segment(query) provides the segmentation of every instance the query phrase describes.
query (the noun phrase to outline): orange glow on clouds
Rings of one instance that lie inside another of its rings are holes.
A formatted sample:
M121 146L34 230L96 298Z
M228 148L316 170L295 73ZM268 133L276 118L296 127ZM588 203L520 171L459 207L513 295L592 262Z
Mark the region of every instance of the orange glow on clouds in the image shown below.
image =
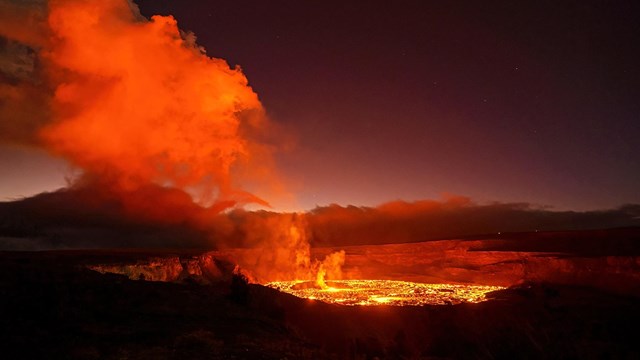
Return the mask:
M195 45L195 36L178 29L176 21L172 16L153 16L150 21L140 16L136 7L123 0L93 1L67 0L50 2L48 22L51 32L51 44L41 51L52 79L57 84L53 100L54 122L43 129L41 135L52 151L69 159L87 173L112 187L111 191L134 191L150 183L190 191L205 205L218 204L267 203L263 200L239 189L239 184L244 180L250 181L257 176L268 181L271 174L269 148L250 138L261 133L267 125L262 104L239 68L231 69L224 60L206 56L203 49Z

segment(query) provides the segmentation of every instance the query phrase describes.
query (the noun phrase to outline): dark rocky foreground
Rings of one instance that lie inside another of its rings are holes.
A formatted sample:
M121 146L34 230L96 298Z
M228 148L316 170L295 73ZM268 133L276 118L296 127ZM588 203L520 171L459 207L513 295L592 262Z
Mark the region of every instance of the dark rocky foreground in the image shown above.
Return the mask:
M6 359L187 359L410 358L484 358L489 359L548 358L613 359L638 357L637 328L640 323L639 297L611 293L591 287L547 284L527 284L493 294L493 300L484 303L425 307L344 307L300 299L257 285L248 285L230 274L230 268L219 262L222 275L214 281L203 281L185 276L178 282L135 281L121 275L103 274L87 269L86 264L129 262L152 255L144 252L10 252L0 253L0 300L1 331L0 354ZM175 256L175 252L152 253L153 257ZM194 256L183 251L181 259Z

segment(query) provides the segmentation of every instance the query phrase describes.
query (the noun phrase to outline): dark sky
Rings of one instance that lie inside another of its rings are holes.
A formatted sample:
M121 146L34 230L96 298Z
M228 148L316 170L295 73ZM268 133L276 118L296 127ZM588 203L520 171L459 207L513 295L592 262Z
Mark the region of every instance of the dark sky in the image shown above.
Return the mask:
M303 207L332 202L369 205L399 198L407 200L438 197L444 192L467 195L478 200L523 201L572 208L607 207L640 200L640 98L639 5L589 1L475 2L390 1L386 2L340 1L228 1L138 1L143 14L174 14L182 28L193 31L210 55L227 59L232 64L240 64L274 120L281 122L298 134L299 144L295 152L280 157L285 174L299 183L298 198Z
M372 205L396 199L413 200L439 197L444 193L461 194L479 201L521 201L567 209L611 208L625 203L640 202L640 50L640 2L569 1L495 1L469 2L447 1L200 1L138 0L143 16L174 14L181 29L193 31L208 54L241 66L272 118L296 135L298 142L296 149L277 158L298 199L298 207L306 209L330 203Z

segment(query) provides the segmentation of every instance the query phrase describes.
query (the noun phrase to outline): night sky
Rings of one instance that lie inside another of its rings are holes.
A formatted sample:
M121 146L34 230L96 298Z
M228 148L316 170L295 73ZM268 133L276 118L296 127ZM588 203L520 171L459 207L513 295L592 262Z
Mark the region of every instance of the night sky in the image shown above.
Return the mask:
M468 2L392 1L385 2L341 1L143 1L137 1L144 16L173 14L182 30L193 31L209 55L225 59L232 65L240 65L273 120L294 135L296 145L276 156L284 178L297 199L297 205L282 205L303 210L330 203L372 205L397 199L410 201L452 194L468 196L477 201L523 202L577 210L608 208L640 201L640 69L640 4L636 2L566 1ZM49 159L42 153L4 148L0 153L0 199L61 187L65 167L62 161Z

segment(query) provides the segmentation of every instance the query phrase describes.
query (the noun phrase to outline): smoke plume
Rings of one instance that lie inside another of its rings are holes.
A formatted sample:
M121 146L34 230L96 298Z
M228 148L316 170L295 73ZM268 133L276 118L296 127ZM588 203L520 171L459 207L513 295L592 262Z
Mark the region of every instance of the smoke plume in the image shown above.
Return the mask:
M236 224L222 212L249 203L269 206L265 199L244 189L242 185L278 190L272 158L272 127L258 98L239 67L232 68L222 59L207 56L205 49L197 45L195 35L180 30L173 16L142 17L135 4L124 0L51 0L46 4L38 2L19 4L0 2L3 13L0 25L3 84L0 92L3 96L0 112L6 121L1 126L0 141L42 146L55 155L63 157L82 170L82 176L72 181L71 187L18 205L26 213L8 216L0 225L13 234L39 234L39 226L22 231L23 225L33 222L22 218L35 216L59 244L74 236L74 229L83 228L97 238L102 228L110 230L100 238L123 238L116 246L131 246L126 238L144 233L147 240L133 245L168 244L167 234L195 237L187 246L202 246L203 237L216 247L233 246L241 242L259 256L238 254L236 261L254 278L262 281L293 278L313 279L317 271L336 277L345 254L328 257L326 263L311 260L304 215L251 216ZM162 236L149 235L153 228L161 229ZM112 229L124 229L116 237Z
M231 68L224 60L207 56L204 49L197 45L193 34L180 31L173 16L153 16L149 21L140 15L136 6L124 0L89 1L85 0L50 0L47 11L28 11L27 7L3 3L3 8L36 29L29 32L15 31L20 25L15 21L4 23L0 30L5 39L4 49L13 56L11 64L22 63L29 75L19 79L18 69L3 71L15 78L14 85L3 86L2 91L8 97L2 112L7 113L12 140L29 138L30 133L36 132L41 144L54 154L64 157L84 171L83 186L91 185L125 200L131 198L130 194L150 185L179 189L193 195L200 204L221 209L247 203L267 205L266 201L242 189L243 182L274 181L269 145L260 141L269 125L258 97L239 68ZM16 104L35 99L37 110L27 114ZM136 204L128 203L128 207L136 208Z
M219 244L232 248L233 259L252 281L263 282L281 280L315 280L319 286L324 286L324 278L333 279L342 279L341 267L344 263L345 257L344 251L335 252L326 256L323 260L312 258L309 237L309 229L306 214L302 213L279 213L263 211L251 212L237 210L227 215L228 225L233 231L219 237Z

